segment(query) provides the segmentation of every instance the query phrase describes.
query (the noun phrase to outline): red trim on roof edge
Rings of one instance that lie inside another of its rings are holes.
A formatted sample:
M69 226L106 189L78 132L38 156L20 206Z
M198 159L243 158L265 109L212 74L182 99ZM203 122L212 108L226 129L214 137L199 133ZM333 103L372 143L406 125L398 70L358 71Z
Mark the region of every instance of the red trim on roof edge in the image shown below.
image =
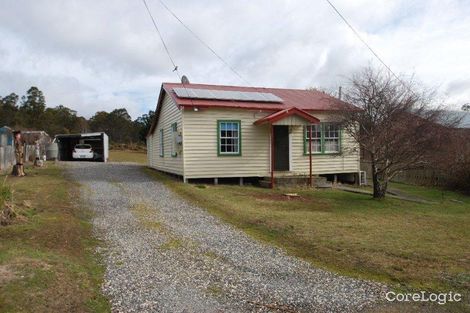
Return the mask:
M307 111L360 111L360 108L354 106L320 91L314 90L290 89L255 87L231 86L199 84L163 83L161 86L160 92L156 107L154 120L147 136L151 135L155 130L159 117L161 109L164 93L168 94L179 108L191 107L208 108L230 108L269 111L275 111L273 112L284 111L293 108L303 111L308 114ZM172 88L183 87L201 89L240 91L265 92L271 93L283 99L283 103L261 103L246 101L213 100L178 98Z

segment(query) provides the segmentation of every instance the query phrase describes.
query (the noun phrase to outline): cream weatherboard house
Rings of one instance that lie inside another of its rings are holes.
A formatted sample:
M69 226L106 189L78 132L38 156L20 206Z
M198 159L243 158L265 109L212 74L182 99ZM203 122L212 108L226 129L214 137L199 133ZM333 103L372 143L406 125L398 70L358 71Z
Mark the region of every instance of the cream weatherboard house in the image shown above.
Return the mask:
M192 84L170 83L163 83L158 100L155 117L147 138L148 158L148 165L158 170L181 176L185 182L192 179L211 178L217 183L219 178L239 178L241 183L244 178L267 178L272 186L278 177L307 177L314 175L333 175L344 179L355 180L360 170L360 155L356 143L342 131L338 123L340 111L354 109L351 105L318 91Z

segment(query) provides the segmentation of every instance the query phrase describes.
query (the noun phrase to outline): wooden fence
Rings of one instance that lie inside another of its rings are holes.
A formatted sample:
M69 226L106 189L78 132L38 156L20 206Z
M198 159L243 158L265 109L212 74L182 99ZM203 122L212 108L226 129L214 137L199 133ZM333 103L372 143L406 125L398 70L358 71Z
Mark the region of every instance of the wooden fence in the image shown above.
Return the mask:
M408 184L430 186L444 186L448 181L448 176L443 171L427 168L417 169L404 171L396 175L392 180L394 182L406 183ZM361 170L366 172L369 183L372 183L372 172L371 168L370 163L362 161L361 164Z

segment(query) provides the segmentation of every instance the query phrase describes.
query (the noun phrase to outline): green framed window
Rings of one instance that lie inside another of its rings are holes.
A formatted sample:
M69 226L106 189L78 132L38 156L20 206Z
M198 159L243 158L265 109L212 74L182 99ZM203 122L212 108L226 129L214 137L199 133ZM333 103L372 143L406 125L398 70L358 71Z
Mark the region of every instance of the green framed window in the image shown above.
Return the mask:
M315 124L313 125L312 126L312 139L311 137L312 143L312 153L322 153L322 132L321 130L322 128L320 124ZM309 150L308 142L310 138L310 134L309 127L305 127L304 131L305 131L304 137L306 142L306 154L307 152L308 154Z
M176 157L177 155L177 135L178 137L177 128L177 124L176 122L172 124L170 129L171 131L172 144L171 149L171 155L172 157Z
M241 156L241 121L237 120L217 120L217 140L218 156Z
M309 154L309 140L312 140L312 154L336 154L341 152L341 139L342 133L340 124L336 123L321 123L312 125L312 138L310 138L309 133L309 127L304 127L304 154L307 155Z
M161 129L159 131L159 153L160 157L164 157L164 131L165 130Z

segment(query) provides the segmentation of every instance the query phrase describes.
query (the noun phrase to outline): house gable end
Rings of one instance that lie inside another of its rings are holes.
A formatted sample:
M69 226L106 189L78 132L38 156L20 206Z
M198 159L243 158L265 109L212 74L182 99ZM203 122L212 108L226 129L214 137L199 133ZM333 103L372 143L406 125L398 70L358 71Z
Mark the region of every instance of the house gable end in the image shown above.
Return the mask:
M162 84L160 91L155 111L155 113L151 126L147 135L147 137L153 134L154 134L156 127L158 123L162 108L164 100L165 95L168 95L170 98L172 103L176 106L178 106L176 102L169 92L165 89Z

